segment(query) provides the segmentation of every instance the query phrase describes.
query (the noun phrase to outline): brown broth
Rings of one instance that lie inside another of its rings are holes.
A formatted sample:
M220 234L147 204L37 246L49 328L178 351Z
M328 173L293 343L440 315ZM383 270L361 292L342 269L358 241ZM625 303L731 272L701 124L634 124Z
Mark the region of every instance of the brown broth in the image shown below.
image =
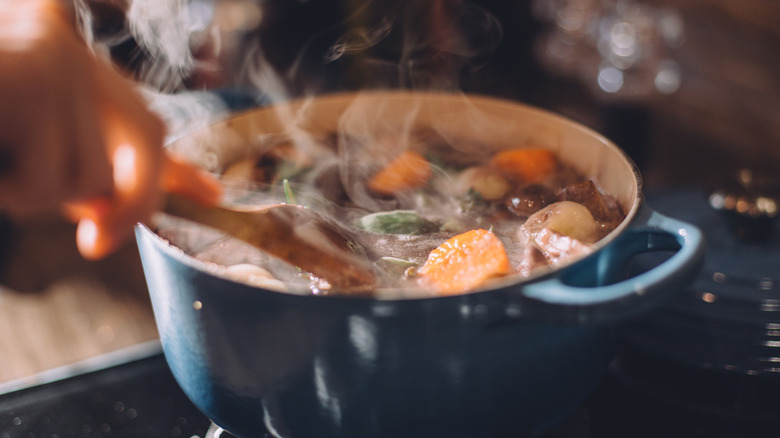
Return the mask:
M463 232L479 228L490 230L502 241L512 272L508 275L530 275L521 266L537 268L544 265L559 263L534 237L523 231L523 225L532 214L563 201L572 201L586 207L595 222L595 232L581 243L587 248L610 232L626 217L614 197L601 191L596 183L556 159L554 169L533 180L522 180L497 168L477 141L464 139L462 144L446 144L422 130L411 140L400 142L389 136L369 141L334 134L324 137L320 148L307 145L306 152L297 149L288 140L266 147L264 155L227 168L223 180L228 190L227 201L242 203L293 202L304 205L339 224L351 238L365 249L370 261L374 262L380 279L377 289L420 289L415 275L431 252L448 239ZM245 264L260 266L287 285L291 292L339 294L323 288L292 267L228 236L170 218L158 223L157 232L186 253L215 267L218 273L224 273L226 266ZM367 188L369 180L399 156L398 150L413 150L423 156L431 170L431 175L423 184L391 193L378 193ZM381 226L409 228L382 232ZM564 219L555 219L568 226Z

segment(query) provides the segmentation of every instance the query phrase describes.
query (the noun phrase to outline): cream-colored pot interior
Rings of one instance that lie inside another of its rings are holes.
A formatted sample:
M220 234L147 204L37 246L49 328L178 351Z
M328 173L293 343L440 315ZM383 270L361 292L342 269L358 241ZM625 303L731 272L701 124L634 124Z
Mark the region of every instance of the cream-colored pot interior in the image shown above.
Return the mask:
M627 216L621 225L596 245L601 248L624 230L636 214L641 202L641 179L634 165L615 144L594 131L557 114L519 103L483 96L425 92L375 91L356 93L327 95L278 104L245 112L183 137L169 145L172 150L192 158L207 170L218 172L228 164L246 155L247 148L272 135L306 133L315 136L338 132L369 135L376 132L410 133L418 128L433 129L445 138L462 139L476 139L487 148L485 154L502 149L522 147L544 147L556 152L562 161L595 180L602 189L617 199Z

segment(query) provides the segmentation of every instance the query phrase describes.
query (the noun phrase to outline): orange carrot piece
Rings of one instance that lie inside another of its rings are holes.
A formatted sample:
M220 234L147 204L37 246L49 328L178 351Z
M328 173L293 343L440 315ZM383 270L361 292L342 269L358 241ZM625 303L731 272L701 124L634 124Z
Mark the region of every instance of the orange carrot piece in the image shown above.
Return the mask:
M419 187L425 184L432 175L431 166L423 155L407 149L371 178L368 183L368 187L373 191L380 194L391 195L403 191Z
M476 229L457 235L446 241L430 253L424 265L418 270L420 284L432 288L438 295L453 295L468 292L482 285L489 279L509 274L511 270L510 263L503 244L493 232L482 229Z
M554 153L546 149L513 149L500 152L493 156L491 160L491 164L506 176L511 179L518 181L531 182L540 182L548 175L556 170L560 164Z

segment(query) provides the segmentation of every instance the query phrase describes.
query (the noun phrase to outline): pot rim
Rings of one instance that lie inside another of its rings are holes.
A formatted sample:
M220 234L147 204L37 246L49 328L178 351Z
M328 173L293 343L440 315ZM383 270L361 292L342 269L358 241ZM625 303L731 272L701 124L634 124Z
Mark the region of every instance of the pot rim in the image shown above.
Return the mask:
M385 294L357 295L340 294L321 296L308 294L303 295L287 290L278 290L250 285L220 274L216 264L203 261L189 255L157 234L150 226L140 223L137 228L152 236L156 245L178 261L196 270L204 272L221 279L257 290L307 299L314 298L323 298L331 300L405 301L438 300L461 297L525 285L554 277L561 271L581 262L586 258L593 256L608 246L629 227L637 216L644 201L642 176L634 161L616 144L594 129L555 112L518 101L514 101L498 97L471 93L457 93L434 91L377 90L377 91L343 92L325 94L312 97L295 99L245 110L186 134L168 143L170 145L201 132L208 132L220 125L229 125L244 118L255 118L258 114L277 111L281 108L300 108L315 100L320 103L335 102L358 98L358 97L378 100L423 98L459 101L463 99L496 107L508 107L536 114L556 124L565 125L596 141L620 158L623 164L628 166L631 172L634 191L629 208L623 205L626 215L618 226L591 246L593 249L589 254L571 259L558 266L547 266L537 269L527 277L512 275L491 280L485 285L467 293L450 296L432 296L428 295L398 296ZM401 290L398 288L389 288L382 291Z

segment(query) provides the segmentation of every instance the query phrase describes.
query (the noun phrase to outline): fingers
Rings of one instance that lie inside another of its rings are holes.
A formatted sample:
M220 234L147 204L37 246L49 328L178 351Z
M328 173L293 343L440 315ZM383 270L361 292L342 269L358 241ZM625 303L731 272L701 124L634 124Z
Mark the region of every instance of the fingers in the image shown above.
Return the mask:
M4 106L15 106L18 112L9 114L0 107L0 119L7 123L0 136L0 144L6 145L4 173L0 177L0 203L6 204L9 213L20 217L56 211L56 207L64 201L111 194L113 185L110 163L106 155L103 137L100 133L94 108L77 108L83 103L77 103L73 106L62 103L56 86L52 88L37 86L41 94L48 97L33 100L27 96L24 100Z
M77 239L78 249L85 258L92 259L102 258L114 251L129 238L135 223L148 220L152 213L158 209L162 202L160 179L162 173L164 124L147 109L145 103L135 92L131 83L106 64L97 63L95 76L97 107L99 111L99 123L103 126L104 146L103 155L109 157L111 165L113 189L108 197L87 199L65 205L65 215L78 220Z
M10 214L19 218L53 211L64 201L111 194L113 183L98 111L92 77L98 61L77 38L73 28L66 21L62 2L54 0L24 0L13 8L0 9L0 79L3 86L3 98L0 102L0 120L4 121L0 141L5 151L5 174L0 176L0 200ZM9 21L4 23L4 13Z
M112 159L114 187L113 195L105 197L97 197L77 202L66 203L63 210L66 216L78 222L76 237L77 248L84 258L95 260L102 258L114 252L129 238L133 227L136 223L146 221L162 202L157 183L156 158L151 157L140 158L139 149L129 143L124 143L116 148Z
M113 173L113 193L110 199L96 199L70 204L66 214L79 220L76 239L79 251L86 259L99 259L113 252L130 237L134 226L139 222L147 221L155 211L159 210L163 202L164 191L180 193L206 205L213 205L219 202L222 194L221 187L217 180L198 168L178 158L168 156L163 149L164 126L159 118L148 110L145 103L130 85L129 81L114 71L110 71L100 78L98 90L103 98L100 104L104 124L107 152L111 158Z
M21 213L61 205L65 215L78 223L77 245L84 257L91 259L105 257L128 239L136 222L148 220L163 203L162 189L178 192L206 204L215 204L221 195L220 185L206 174L179 160L166 157L163 148L165 125L147 106L132 84L109 64L94 57L77 39L66 10L55 0L20 1L17 6L24 7L24 14L10 14L9 9L0 8L0 42L12 42L0 58L0 80L11 85L0 103L0 118L7 122L0 136L0 168L6 167L7 178L0 179L0 204L9 204Z
M128 140L120 143L114 150L112 155L114 190L110 204L96 200L81 205L90 211L83 215L77 231L77 246L84 257L90 259L102 258L115 250L130 237L133 227L136 223L147 221L162 204L162 195L160 191L160 180L162 165L162 136L154 136L155 126L144 126L121 137ZM126 127L114 125L114 129L123 129Z
M85 258L93 260L103 258L116 250L127 238L136 222L131 218L138 217L138 213L134 214L131 210L138 207L134 205L121 204L121 195L112 199L106 198L98 198L87 201L67 204L65 215L78 220L76 240L79 251ZM205 205L216 205L222 197L222 187L216 179L202 170L175 157L164 155L160 187L166 192L179 193ZM131 169L134 159L128 155L134 153L126 145L117 149L114 162L124 162L115 167L115 178L117 182L117 189L120 194L134 189L136 172ZM141 217L152 211L142 208L140 212Z

